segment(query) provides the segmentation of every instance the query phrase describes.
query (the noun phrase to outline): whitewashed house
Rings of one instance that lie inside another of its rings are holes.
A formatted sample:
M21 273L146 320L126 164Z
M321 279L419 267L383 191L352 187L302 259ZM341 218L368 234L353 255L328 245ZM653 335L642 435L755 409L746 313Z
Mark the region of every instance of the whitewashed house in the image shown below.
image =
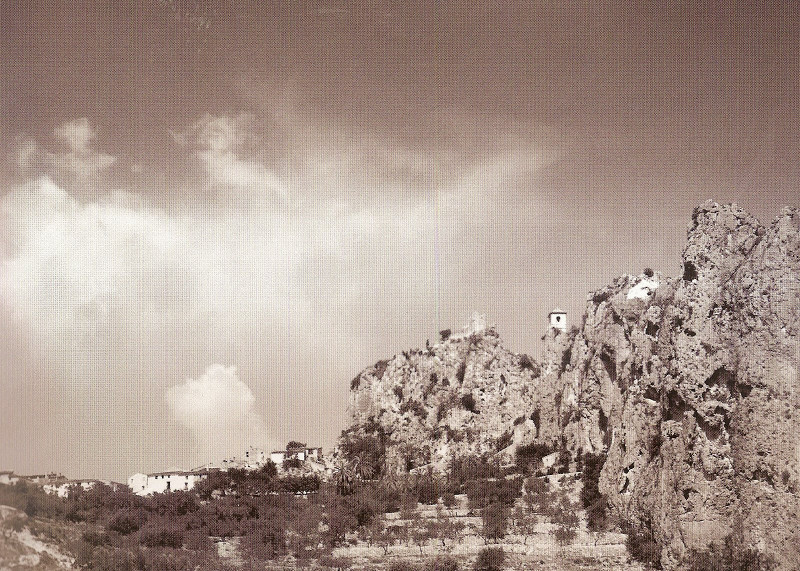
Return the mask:
M144 496L156 493L162 493L174 491L189 491L199 482L204 479L208 478L209 471L200 472L188 471L170 471L151 474L135 474L128 479L128 485L135 494Z

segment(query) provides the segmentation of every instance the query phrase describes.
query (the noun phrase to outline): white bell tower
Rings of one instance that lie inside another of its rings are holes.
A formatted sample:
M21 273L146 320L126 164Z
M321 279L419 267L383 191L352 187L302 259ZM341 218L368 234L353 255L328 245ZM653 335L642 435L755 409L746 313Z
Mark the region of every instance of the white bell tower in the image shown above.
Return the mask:
M558 308L557 308L552 311L548 315L550 327L562 331L566 331L566 312Z

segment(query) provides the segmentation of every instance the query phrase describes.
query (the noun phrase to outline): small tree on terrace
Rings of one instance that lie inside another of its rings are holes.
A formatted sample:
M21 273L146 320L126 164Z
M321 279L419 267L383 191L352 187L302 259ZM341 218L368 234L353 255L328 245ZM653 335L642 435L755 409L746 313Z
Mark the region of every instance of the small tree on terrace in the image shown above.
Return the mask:
M516 507L513 513L513 519L515 531L523 537L523 544L526 545L527 539L535 533L538 520L537 516L531 508L529 504L525 503Z
M556 500L550 509L551 522L557 526L551 530L551 534L562 549L576 538L579 521L577 513L578 505L570 500L565 490L561 490L556 496Z
M446 515L443 505L437 505L436 514L436 518L428 521L428 525L429 535L441 542L443 548L448 548L447 541L456 542L454 541L459 540L464 528L463 522L455 520Z
M496 543L498 539L505 536L507 524L507 511L501 502L495 502L486 506L481 512L482 520L482 535L486 544L490 540Z

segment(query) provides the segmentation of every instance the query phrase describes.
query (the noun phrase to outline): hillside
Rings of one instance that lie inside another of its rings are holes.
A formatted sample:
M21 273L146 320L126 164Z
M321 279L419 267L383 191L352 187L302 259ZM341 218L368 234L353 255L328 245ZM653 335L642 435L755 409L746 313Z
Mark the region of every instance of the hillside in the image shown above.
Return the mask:
M452 458L471 454L488 455L505 454L508 460L514 445L536 438L543 407L547 417L550 392L543 384L540 365L527 356L515 354L505 349L496 331L484 326L479 316L475 316L473 324L456 336L443 331L442 341L421 350L406 351L366 369L351 381L350 414L352 421L348 434L351 438L372 436L380 440L386 450L384 471L404 472L430 466L442 473L451 462Z
M368 460L388 472L429 467L446 473L453 457L479 455L510 462L514 446L534 442L569 450L573 456L589 452L607 454L599 480L611 511L633 535L654 539L661 548L660 565L674 569L699 552L732 544L745 558L774 557L781 568L791 569L798 557L800 518L800 445L796 442L800 421L798 326L800 322L800 213L788 207L767 227L738 207L707 202L694 210L682 258L684 275L669 278L648 270L638 276L624 276L588 296L583 324L570 332L548 331L541 365L505 350L494 329L474 330L424 349L404 353L365 369L351 384L351 424L340 442L345 453L358 457L366 441L381 452Z

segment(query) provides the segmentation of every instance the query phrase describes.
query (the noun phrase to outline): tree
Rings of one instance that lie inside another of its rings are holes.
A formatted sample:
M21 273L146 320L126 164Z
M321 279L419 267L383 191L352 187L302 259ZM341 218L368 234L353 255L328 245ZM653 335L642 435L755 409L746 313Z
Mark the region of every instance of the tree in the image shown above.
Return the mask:
M532 476L525 480L525 494L522 498L530 512L534 513L544 514L548 512L548 508L551 498L549 488L549 480L544 477L541 478Z
M587 513L587 524L589 529L593 531L603 531L607 526L607 497L599 492L599 481L602 469L605 463L606 458L606 454L597 454L587 453L584 457L584 469L582 473L582 480L583 486L581 490L580 498L583 506Z
M455 542L460 539L460 534L464 531L464 526L463 522L448 517L442 505L437 505L436 514L436 518L428 521L428 526L429 536L436 539L441 542L443 548L447 548L447 541Z
M491 539L495 544L498 539L505 536L507 524L507 511L501 502L495 502L486 506L481 512L482 522L482 535L486 544Z
M474 567L474 571L502 571L505 558L504 550L498 547L486 548L480 551Z
M535 533L538 520L537 516L531 508L529 504L525 503L516 507L513 514L514 527L517 533L523 537L523 544L526 545L528 537L529 537Z
M557 526L551 530L551 534L562 549L573 541L577 535L576 531L579 523L579 519L577 513L577 504L570 500L565 490L561 490L557 496L557 500L551 508L551 521Z

